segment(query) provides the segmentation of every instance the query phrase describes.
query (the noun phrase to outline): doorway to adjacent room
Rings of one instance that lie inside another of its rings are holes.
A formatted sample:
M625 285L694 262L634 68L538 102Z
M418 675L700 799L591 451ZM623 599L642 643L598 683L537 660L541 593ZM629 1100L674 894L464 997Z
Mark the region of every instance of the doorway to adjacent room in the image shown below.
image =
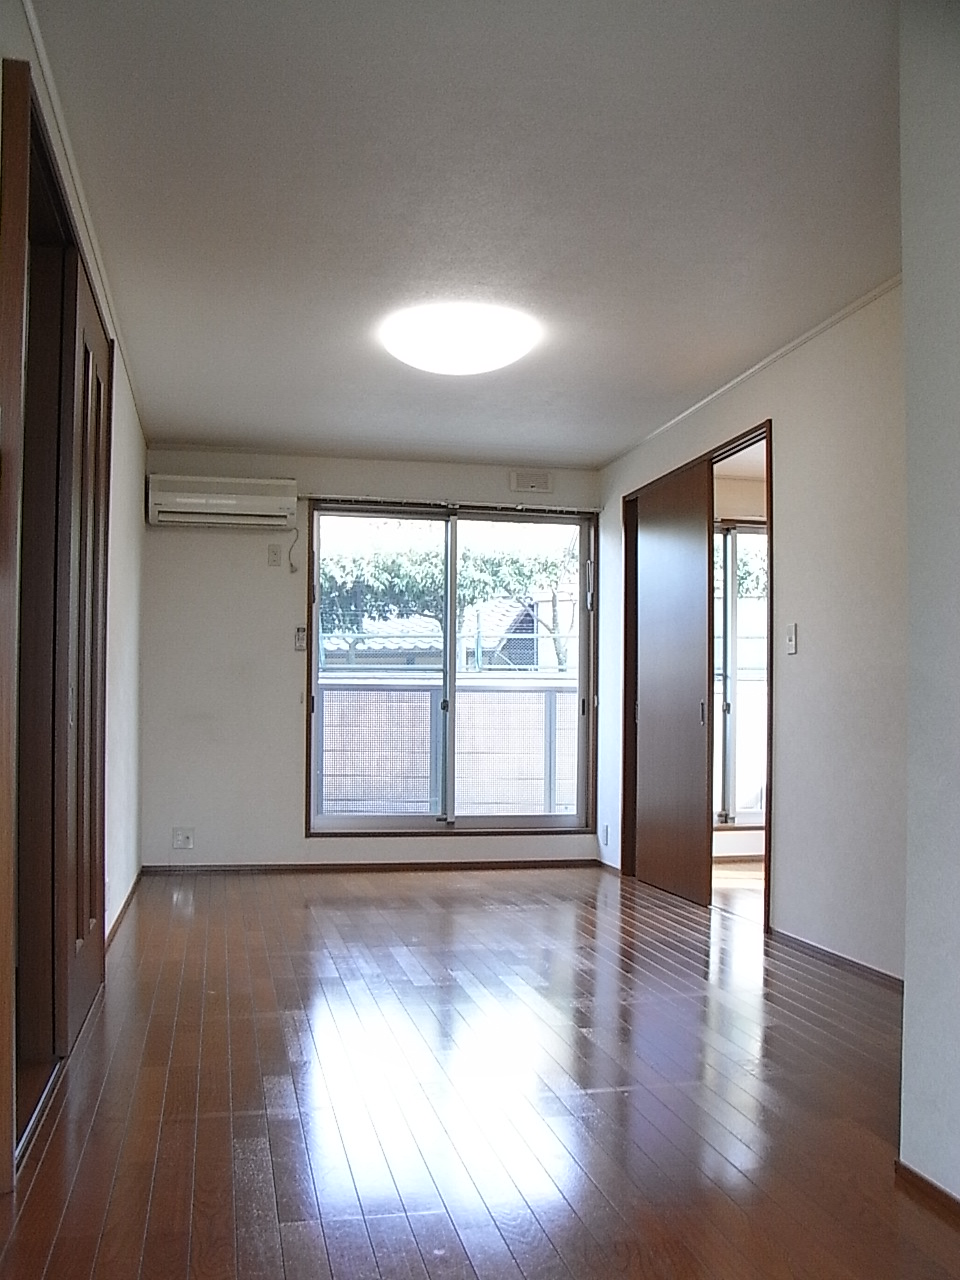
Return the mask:
M767 522L766 447L761 440L714 463L713 600L713 685L712 868L711 903L762 922L764 911L768 746L769 552Z
M772 424L768 421L624 498L624 726L622 841L622 871L698 904L738 910L769 925L769 831L771 687L770 623L772 594L770 465Z

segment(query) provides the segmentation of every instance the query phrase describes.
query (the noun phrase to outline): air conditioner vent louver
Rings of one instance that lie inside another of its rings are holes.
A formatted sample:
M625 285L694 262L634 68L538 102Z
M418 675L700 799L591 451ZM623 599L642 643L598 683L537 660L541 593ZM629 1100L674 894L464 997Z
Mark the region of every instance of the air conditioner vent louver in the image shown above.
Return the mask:
M295 480L178 476L152 474L147 477L147 518L151 525L162 526L242 527L272 529L294 528L296 518L297 489Z

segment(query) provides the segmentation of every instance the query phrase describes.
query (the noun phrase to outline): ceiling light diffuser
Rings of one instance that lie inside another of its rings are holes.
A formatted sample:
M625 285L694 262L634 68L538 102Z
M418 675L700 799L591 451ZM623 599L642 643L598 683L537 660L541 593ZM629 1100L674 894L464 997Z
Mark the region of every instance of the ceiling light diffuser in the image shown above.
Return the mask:
M396 311L383 320L377 331L377 337L387 351L397 359L417 369L445 375L470 375L502 368L522 358L542 339L543 327L534 317L513 308L495 304L459 301L422 304Z

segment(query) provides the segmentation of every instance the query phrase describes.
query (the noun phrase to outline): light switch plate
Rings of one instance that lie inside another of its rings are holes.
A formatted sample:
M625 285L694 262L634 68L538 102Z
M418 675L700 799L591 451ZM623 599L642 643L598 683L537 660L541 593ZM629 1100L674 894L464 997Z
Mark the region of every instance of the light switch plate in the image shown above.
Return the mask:
M795 655L797 652L797 623L790 623L787 628L787 655Z

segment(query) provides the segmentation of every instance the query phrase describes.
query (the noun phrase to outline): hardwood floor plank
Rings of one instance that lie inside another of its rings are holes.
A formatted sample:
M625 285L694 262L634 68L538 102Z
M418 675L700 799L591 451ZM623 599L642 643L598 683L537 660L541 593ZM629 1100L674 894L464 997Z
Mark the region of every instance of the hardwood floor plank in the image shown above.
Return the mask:
M88 1140L78 1169L76 1183L63 1215L46 1269L47 1276L89 1280L94 1264L122 1137L122 1126L115 1123L98 1124Z
M279 1224L266 1116L246 1113L233 1116L233 1177L236 1223L236 1245L237 1275L248 1280L271 1280L282 1273L282 1256Z
M281 1226L291 1222L319 1220L319 1208L307 1149L299 1113L291 1117L273 1117L268 1114L268 1133L278 1217Z
M183 1280L448 1280L615 1280L619 1277L713 1280L960 1280L960 1232L904 1195L892 1180L899 1102L900 998L895 991L797 950L722 909L704 910L587 868L534 871L145 876L110 948L106 995L87 1025L20 1170L16 1193L0 1205L0 1280Z
M319 1221L286 1223L281 1225L281 1237L284 1272L284 1280L332 1280L322 1227Z
M369 1236L366 1223L362 1217L352 1218L338 1218L324 1222L324 1236L332 1280L383 1280Z
M196 1153L191 1214L189 1274L190 1280L213 1280L234 1275L236 1268L236 1226L234 1210L234 1199L231 1119L229 1115L200 1116L197 1123Z
M469 1259L453 1223L444 1211L413 1214L409 1221L427 1274L431 1280L477 1280L477 1273Z
M415 1236L409 1222L404 1215L386 1215L367 1219L367 1227L380 1275L392 1277L396 1280L428 1280L428 1273Z

